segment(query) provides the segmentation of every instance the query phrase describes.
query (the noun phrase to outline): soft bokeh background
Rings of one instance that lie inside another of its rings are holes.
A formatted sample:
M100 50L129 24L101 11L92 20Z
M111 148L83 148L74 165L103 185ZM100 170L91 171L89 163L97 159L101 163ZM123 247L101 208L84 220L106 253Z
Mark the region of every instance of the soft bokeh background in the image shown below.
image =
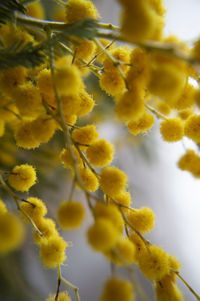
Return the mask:
M176 256L182 263L181 275L187 280L200 295L200 263L199 259L200 249L200 220L199 216L200 206L199 180L194 179L190 174L182 172L177 168L176 163L184 151L183 143L179 142L172 144L165 143L161 140L159 132L159 124L157 123L154 128L147 136L137 139L129 135L122 125L116 122L112 122L105 104L101 99L96 110L107 113L105 121L98 124L101 136L108 139L114 143L117 149L114 163L126 171L129 176L130 191L133 197L133 205L138 208L142 206L150 206L156 213L156 225L154 231L147 236L150 241L162 247L168 252ZM55 293L56 287L56 271L43 268L38 257L38 249L32 242L30 229L30 234L25 243L22 252L16 252L8 257L0 260L0 300L8 301L15 300L36 300L40 301L45 300L49 292ZM82 228L78 231L62 233L66 240L73 242L73 247L67 250L68 259L67 266L62 268L65 277L80 288L81 301L97 301L104 281L110 274L110 265L101 254L93 252L87 244L85 233L92 219L90 214L87 210L87 217ZM200 21L199 17L200 5L200 0L165 0L165 4L167 8L165 34L173 34L190 43L200 34ZM55 168L56 162L46 170L46 165L40 167L42 184L45 178L48 185L46 189L40 190L40 182L32 193L41 197L47 204L50 216L55 217L58 204L67 197L71 181L70 177L60 168ZM119 8L114 0L95 0L103 21L108 22L118 23ZM37 158L25 152L23 159L27 158L30 163L34 159L37 165L43 162L45 157L58 156L59 151L58 142L63 140L58 136L56 142L51 142L51 152L44 148L44 156ZM149 300L154 300L152 284L144 279L138 271L137 277L147 293ZM182 290L186 301L192 301L196 299L179 280L178 285ZM81 192L76 192L74 197L81 200L86 204L84 197ZM50 5L52 1L45 0L46 5ZM120 273L126 273L121 268ZM188 141L183 142L188 146Z

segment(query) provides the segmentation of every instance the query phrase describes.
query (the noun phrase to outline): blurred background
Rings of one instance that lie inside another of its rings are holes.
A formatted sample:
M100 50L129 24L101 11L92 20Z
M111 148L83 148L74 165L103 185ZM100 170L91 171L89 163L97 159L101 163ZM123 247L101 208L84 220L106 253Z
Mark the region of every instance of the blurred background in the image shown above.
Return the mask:
M179 170L176 165L179 158L184 152L184 148L181 142L170 144L165 143L161 140L159 130L159 122L148 135L135 138L129 134L122 124L118 123L113 116L113 102L104 94L99 92L97 82L93 76L88 79L90 92L96 95L97 105L94 112L85 122L91 122L95 119L102 138L105 138L113 142L116 148L116 152L114 164L125 170L129 177L129 185L132 196L133 207L139 208L143 206L148 206L153 209L156 215L156 228L146 237L153 243L164 248L168 252L176 256L182 263L181 274L198 294L200 294L200 262L199 258L200 250L200 195L199 190L200 182L189 174ZM45 300L50 292L55 294L57 282L57 271L45 269L41 264L38 255L38 248L33 243L31 236L31 229L29 228L23 249L15 252L6 257L0 259L0 300L9 301L14 300L18 301L35 300L40 301ZM70 232L61 232L67 241L72 241L73 247L67 249L67 265L62 268L64 277L80 288L81 301L95 301L99 299L103 283L110 274L110 265L100 253L94 253L87 244L85 233L92 220L90 213L87 209L87 216L81 229ZM59 154L63 144L62 138L58 133L48 144L35 153L24 151L20 153L10 145L11 152L15 152L15 157L22 162L28 162L36 166L40 175L39 182L30 192L30 194L42 198L48 206L48 216L55 218L58 204L67 198L71 183L71 178L59 163ZM200 0L164 0L167 9L165 35L174 34L184 41L190 43L200 35L200 21L199 17L200 5ZM95 3L102 17L102 21L118 24L119 8L115 0L96 0ZM142 278L141 274L136 268L136 275L147 295L149 300L155 300L151 283ZM178 285L181 289L186 301L192 301L196 299L178 279ZM43 1L48 9L48 15L52 13L54 1L47 0ZM85 197L80 191L76 191L74 198L78 200L82 200L86 207ZM7 200L8 207L13 208L10 199ZM126 274L122 267L119 273ZM187 146L189 142L185 140L184 142ZM63 285L62 289L66 289Z

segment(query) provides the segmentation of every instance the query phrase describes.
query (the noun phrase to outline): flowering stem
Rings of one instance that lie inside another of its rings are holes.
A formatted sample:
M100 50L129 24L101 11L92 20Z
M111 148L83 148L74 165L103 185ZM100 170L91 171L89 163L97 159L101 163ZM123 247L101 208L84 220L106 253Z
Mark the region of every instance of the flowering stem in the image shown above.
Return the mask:
M187 287L196 298L198 301L200 301L200 296L198 296L198 295L191 287L183 278L179 273L178 271L174 271L176 274Z

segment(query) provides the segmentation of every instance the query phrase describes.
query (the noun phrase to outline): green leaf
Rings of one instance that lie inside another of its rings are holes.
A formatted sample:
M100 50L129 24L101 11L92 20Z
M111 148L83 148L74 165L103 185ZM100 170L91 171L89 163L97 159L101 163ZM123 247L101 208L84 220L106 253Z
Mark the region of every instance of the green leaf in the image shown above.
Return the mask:
M17 11L23 13L25 13L26 9L23 4L22 4L17 0L0 0L0 23L4 24L8 21L12 22L14 19L14 15L16 10Z

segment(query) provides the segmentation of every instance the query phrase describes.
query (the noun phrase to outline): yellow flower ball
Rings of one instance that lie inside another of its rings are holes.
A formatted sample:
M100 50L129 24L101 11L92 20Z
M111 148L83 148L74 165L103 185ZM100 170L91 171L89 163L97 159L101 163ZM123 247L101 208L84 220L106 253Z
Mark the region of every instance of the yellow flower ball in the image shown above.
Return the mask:
M66 95L62 95L63 112L65 116L70 116L74 114L78 114L81 101L81 99L78 94L70 94Z
M156 282L155 285L156 300L159 301L184 301L184 299L180 291L175 283L171 282L169 285L165 286L163 283L163 281L159 282Z
M60 225L62 229L75 229L80 227L85 217L85 211L83 205L79 202L69 201L67 202L63 202L59 207L57 213L57 217Z
M148 130L152 128L155 122L155 121L154 117L150 114L146 112L144 112L144 114L137 120L130 120L127 124L128 127L130 132L134 135L137 135L141 133L145 133Z
M115 200L120 204L127 206L130 206L131 202L131 195L130 193L126 191L123 191L121 192L117 195L115 196Z
M186 82L186 75L184 72L183 67L181 68L182 67L177 68L177 66L178 62L161 62L157 61L154 66L152 63L151 69L149 85L148 87L151 93L155 95L172 103L174 102L180 97Z
M175 102L173 105L174 108L178 110L182 110L184 109L191 108L195 101L194 95L195 91L193 85L186 83L186 84L180 96Z
M25 82L27 71L24 67L18 66L20 67L13 68L9 70L1 71L0 78L0 87L2 91L6 94L11 95L11 96L15 94L16 87L17 87Z
M115 167L106 167L101 171L100 180L100 185L103 191L109 196L114 197L124 190L125 186L126 186L127 178L126 174L121 170Z
M80 99L79 109L77 113L78 117L82 117L85 116L90 113L93 109L95 105L95 103L91 95L89 95L85 90L81 90L83 91L80 91L79 95Z
M51 72L49 69L44 68L39 72L37 80L37 84L40 91L41 95L44 99L49 105L55 105L56 103L54 91L52 79Z
M47 143L51 138L54 135L57 125L55 121L50 115L42 114L36 119L32 122L32 131L33 137L42 143Z
M15 130L15 137L17 146L27 149L33 149L39 147L40 143L38 139L33 135L32 128L32 121L28 120L22 120L17 126Z
M93 125L88 125L74 130L72 134L72 139L76 142L80 144L84 144L89 145L95 142L99 135L99 133L97 131L95 126Z
M129 210L127 216L128 221L140 232L147 232L153 229L155 222L155 217L154 213L150 208L146 207L141 207L143 208L137 209Z
M55 222L51 219L49 218L45 218L41 217L37 222L37 226L41 233L42 233L43 237L37 232L34 233L33 237L36 244L40 245L40 243L45 239L49 240L48 239L53 236L58 235L58 231L57 233Z
M57 300L58 301L71 301L71 299L66 291L64 292L59 292L59 294ZM48 298L47 297L46 301L55 301L55 299L56 295L52 295L50 294Z
M35 197L29 197L28 199L27 197L27 202L22 202L21 205L21 209L37 224L41 219L41 218L45 216L47 212L47 209L43 201ZM23 217L26 222L30 222L28 218L21 212L22 217Z
M136 248L135 257L135 261L138 262L139 262L140 257L142 257L144 252L146 252L147 248L143 240L133 231L131 231L129 237L129 238Z
M41 3L37 2L36 3L32 3L27 5L27 10L26 15L36 18L43 19L45 18L45 15L43 7Z
M88 159L89 159L90 163L98 167L102 167L111 163L113 159L114 150L112 144L108 142L108 141L104 139L100 139L92 144L92 145L88 147L86 154Z
M111 222L112 222L115 227L119 232L121 234L123 233L123 229L124 225L123 219L120 212L116 206L116 205L111 204L107 205L105 203L101 202L97 202L93 209L93 212L95 219L104 218L102 219L107 219Z
M79 171L81 179L84 185L87 190L92 192L97 190L99 186L99 182L96 176L90 169L83 167L84 168L80 168Z
M134 244L127 238L123 237L120 237L115 246L114 249L104 254L108 257L108 259L118 265L123 265L125 266L135 262L135 258L136 248Z
M182 120L178 118L168 118L170 119L163 120L160 125L160 130L163 140L169 142L174 142L178 141L182 139L184 135L184 125Z
M20 114L23 116L29 117L33 117L38 116L38 114L44 110L42 106L42 102L39 89L30 82L27 82L17 87L14 96L15 101L16 105L19 110Z
M138 0L136 1L132 1L131 8L125 8L122 13L121 18L121 29L122 33L129 41L134 42L142 42L146 40L154 39L157 32L162 31L164 24L163 18L157 14L153 8L149 5L148 1L142 0Z
M70 168L73 169L73 160L72 160L70 152L68 148L64 149L63 149L60 155L60 158L62 162L66 168ZM75 147L73 145L72 150L74 154L75 158L80 166L81 164L82 166L82 160L79 154L79 153Z
M191 139L195 141L196 143L200 143L200 115L192 115L186 120L185 125L184 131L186 136Z
M10 185L17 190L22 192L27 191L34 185L37 179L36 174L36 172L33 166L27 164L23 164L14 167L8 179Z
M0 198L0 214L6 213L7 211L7 209L5 204Z
M192 173L194 177L199 178L200 178L200 156L199 156L192 150L187 150L187 152L179 159L178 163L178 167L182 170L188 171Z
M89 1L81 0L69 0L66 5L66 23L68 24L72 24L76 22L84 19L87 18L97 19L98 17L98 13L94 5L94 4Z
M40 256L42 260L43 264L49 268L55 268L58 264L62 264L66 259L65 250L68 245L67 242L64 241L63 238L56 235L52 237L51 237L47 240L44 239L41 243L40 246Z
M128 91L123 94L122 95L119 99L116 105L116 111L119 118L124 121L133 119L137 119L141 117L143 115L144 111L144 95L137 89L133 90L135 91Z
M125 87L125 83L118 69L114 68L116 69L109 70L105 70L103 74L101 76L100 81L99 83L101 88L108 94L114 96L119 94L124 91Z
M95 222L89 229L87 235L88 239L88 243L91 245L94 250L102 252L105 252L109 250L116 244L119 234L119 233L115 227L112 222L107 219L102 218L98 218Z
M154 245L150 245L148 249L144 253L143 251L143 256L140 256L139 261L139 267L142 272L146 278L150 280L154 280L158 281L162 279L165 275L169 274L170 269L169 268L169 257L167 253L161 248L158 247Z
M76 58L81 60L83 59L87 61L89 61L91 59L95 52L96 47L95 43L91 41L78 38L77 37L74 41L74 43L73 48L76 54Z
M0 215L0 255L3 255L18 248L22 243L24 238L24 227L20 219L14 215L6 212Z
M100 299L102 301L134 301L135 299L133 288L130 282L120 278L115 278L113 277L108 280L105 285Z
M83 84L81 78L79 69L74 65L63 65L65 66L60 66L56 69L55 74L55 84L57 89L59 93L67 95L68 94L77 94L80 88Z

